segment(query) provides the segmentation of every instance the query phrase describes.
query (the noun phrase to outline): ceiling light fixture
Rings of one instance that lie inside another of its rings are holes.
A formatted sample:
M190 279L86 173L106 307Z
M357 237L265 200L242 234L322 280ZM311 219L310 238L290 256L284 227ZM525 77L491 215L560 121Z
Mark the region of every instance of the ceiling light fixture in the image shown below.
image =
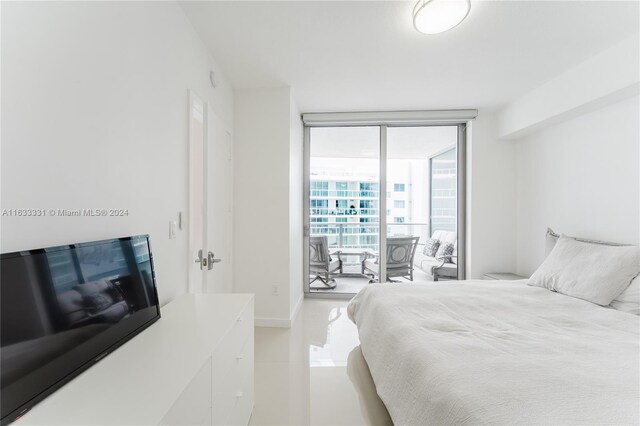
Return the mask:
M443 32L453 28L462 22L469 13L471 5L469 0L418 0L413 10L413 23L416 30L425 34L435 34Z

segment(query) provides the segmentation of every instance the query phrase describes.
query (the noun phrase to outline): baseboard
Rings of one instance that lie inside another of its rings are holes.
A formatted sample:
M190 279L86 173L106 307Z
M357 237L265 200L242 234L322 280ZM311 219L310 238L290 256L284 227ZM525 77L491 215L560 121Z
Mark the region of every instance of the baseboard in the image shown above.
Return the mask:
M299 313L304 299L304 294L299 298L289 319L273 318L256 317L254 320L254 327L267 327L286 328L290 328L293 322Z
M269 318L262 318L256 317L254 320L254 327L266 327L287 328L291 328L291 319Z

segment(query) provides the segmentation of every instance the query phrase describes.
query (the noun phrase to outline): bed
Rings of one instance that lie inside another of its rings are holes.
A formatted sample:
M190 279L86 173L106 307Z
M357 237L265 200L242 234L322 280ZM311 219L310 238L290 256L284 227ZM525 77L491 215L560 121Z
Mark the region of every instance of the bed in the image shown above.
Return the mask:
M470 281L372 285L360 292L348 306L349 317L358 327L362 350L379 395L396 425L561 424L638 424L640 420L640 317L540 288L527 285L525 281Z

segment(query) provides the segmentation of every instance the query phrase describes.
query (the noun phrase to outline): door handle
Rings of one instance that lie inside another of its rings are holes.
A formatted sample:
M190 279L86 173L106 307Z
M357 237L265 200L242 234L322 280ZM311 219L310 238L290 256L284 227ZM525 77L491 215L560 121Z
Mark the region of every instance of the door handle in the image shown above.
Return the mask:
M199 250L198 251L198 257L195 259L195 263L199 263L200 265L200 269L204 269L204 267L207 267L208 263L208 258L203 258L202 253L203 255L203 250L201 249ZM210 269L212 268L207 268Z
M214 253L210 251L209 251L206 259L202 259L209 261L204 265L208 267L208 271L212 269L214 264L217 263L219 263L223 260L221 259L216 259Z

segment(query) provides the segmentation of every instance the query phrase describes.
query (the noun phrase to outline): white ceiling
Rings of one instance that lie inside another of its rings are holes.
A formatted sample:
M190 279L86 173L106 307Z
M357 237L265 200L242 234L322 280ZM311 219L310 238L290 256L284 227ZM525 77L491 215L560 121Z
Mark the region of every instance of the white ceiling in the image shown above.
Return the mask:
M180 2L183 9L236 89L290 86L302 112L471 108L498 108L609 46L639 31L639 1L473 1L469 17L453 30L437 35L423 35L413 29L411 21L413 2L389 1L228 1Z

